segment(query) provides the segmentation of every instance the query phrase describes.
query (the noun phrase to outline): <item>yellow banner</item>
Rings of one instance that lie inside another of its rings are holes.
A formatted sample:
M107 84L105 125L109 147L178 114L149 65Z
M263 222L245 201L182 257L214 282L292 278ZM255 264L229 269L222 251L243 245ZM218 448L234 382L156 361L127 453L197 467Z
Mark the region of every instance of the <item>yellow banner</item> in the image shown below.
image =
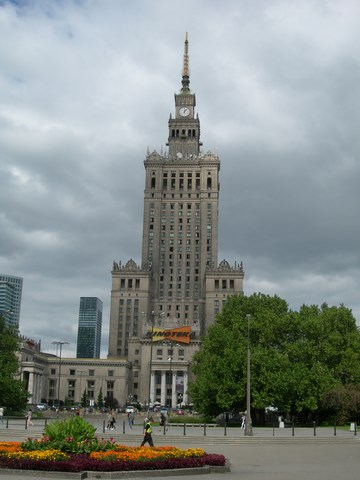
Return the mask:
M174 342L181 343L190 344L191 326L182 327L171 329L162 329L158 327L154 327L152 332L153 332L152 338L154 342L169 340ZM151 337L151 332L150 335Z

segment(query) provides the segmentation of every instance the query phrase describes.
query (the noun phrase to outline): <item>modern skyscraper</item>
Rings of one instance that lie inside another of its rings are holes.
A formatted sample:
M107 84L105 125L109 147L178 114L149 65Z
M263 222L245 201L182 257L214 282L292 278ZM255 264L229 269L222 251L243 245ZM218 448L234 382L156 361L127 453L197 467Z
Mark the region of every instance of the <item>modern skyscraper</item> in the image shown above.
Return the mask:
M5 323L9 326L11 326L17 329L19 328L20 315L22 294L23 278L15 276L10 275L0 274L0 313L5 319Z
M145 187L141 268L132 259L123 265L119 262L113 263L109 345L109 357L127 356L134 366L133 386L129 390L138 401L158 401L173 406L187 401L187 384L191 369L191 358L200 345L200 340L221 310L227 296L236 293L242 293L244 272L241 263L232 267L224 260L218 265L218 216L220 160L217 153L209 151L203 153L200 138L200 121L195 109L196 99L190 88L188 40L186 36L181 87L180 93L175 94L175 115L168 120L168 153L148 152L144 161L145 171Z
M81 297L80 300L77 344L77 358L100 358L101 338L103 302L96 297Z

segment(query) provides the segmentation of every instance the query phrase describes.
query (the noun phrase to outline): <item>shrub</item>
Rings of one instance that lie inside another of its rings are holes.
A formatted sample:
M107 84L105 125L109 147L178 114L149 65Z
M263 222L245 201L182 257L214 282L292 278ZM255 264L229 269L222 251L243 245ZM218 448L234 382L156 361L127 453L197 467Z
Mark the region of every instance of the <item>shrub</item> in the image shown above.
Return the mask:
M98 439L95 435L96 428L91 425L81 417L76 416L63 420L59 420L47 425L45 429L44 434L41 440L35 440L30 438L21 444L21 448L26 451L56 449L68 453L80 454L81 453L90 453L96 451L106 451L114 447L114 440Z

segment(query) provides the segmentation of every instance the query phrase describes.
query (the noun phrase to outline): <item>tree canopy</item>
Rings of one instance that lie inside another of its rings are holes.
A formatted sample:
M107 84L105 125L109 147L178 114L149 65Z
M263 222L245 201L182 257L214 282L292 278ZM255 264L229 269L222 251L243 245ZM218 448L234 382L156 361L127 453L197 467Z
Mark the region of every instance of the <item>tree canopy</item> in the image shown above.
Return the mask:
M3 318L0 314L0 406L4 407L9 412L20 412L25 409L29 395L25 388L24 382L16 379L19 369L19 360L17 354L19 350L19 338L16 332L12 327L6 326Z
M290 310L286 301L276 296L265 295L258 293L248 297L236 295L229 298L220 314L204 339L201 350L194 355L193 371L197 379L189 385L189 391L198 410L211 417L224 411L245 410L246 400L246 378L248 322L246 315L250 315L251 375L251 397L252 408L261 411L271 406L280 411L305 417L321 408L323 396L329 391L339 385L360 383L360 333L350 309L343 306L337 307L330 307L324 304L320 307L303 305L298 312Z

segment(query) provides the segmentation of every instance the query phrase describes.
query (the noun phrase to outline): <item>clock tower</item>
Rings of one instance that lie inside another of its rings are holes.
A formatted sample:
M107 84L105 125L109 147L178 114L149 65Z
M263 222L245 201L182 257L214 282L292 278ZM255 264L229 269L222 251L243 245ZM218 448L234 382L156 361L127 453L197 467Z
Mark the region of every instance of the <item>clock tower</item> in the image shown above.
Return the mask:
M194 155L199 155L201 143L200 140L200 122L197 114L195 118L195 111L196 101L195 94L191 92L190 87L188 41L188 37L186 33L182 78L182 87L180 93L175 94L175 119L170 114L169 125L169 134L167 146L169 147L169 155L179 159L190 157Z

